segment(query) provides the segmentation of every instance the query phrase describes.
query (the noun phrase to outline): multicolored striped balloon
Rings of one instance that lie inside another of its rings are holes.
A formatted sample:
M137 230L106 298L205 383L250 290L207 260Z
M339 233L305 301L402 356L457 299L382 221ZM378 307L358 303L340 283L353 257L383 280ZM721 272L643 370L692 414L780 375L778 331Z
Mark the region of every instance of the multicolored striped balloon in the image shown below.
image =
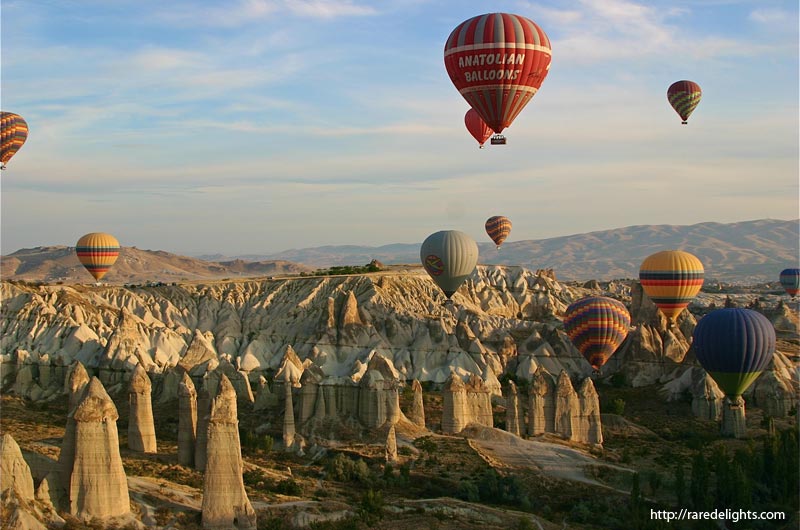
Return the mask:
M776 343L776 336L773 324L763 315L753 310L740 308L726 308L712 311L699 321L693 333L693 347L696 357L700 363L728 397L733 398L740 396L767 367L772 359Z
M109 271L116 261L119 254L120 248L119 243L115 237L106 233L90 233L81 237L76 244L76 253L78 258L81 263L94 278L98 281Z
M28 134L28 125L22 117L16 114L9 112L0 112L0 166L4 169L5 165L16 153L26 141Z
M667 92L668 101L675 111L678 113L682 120L682 124L686 124L689 117L695 109L701 100L702 94L700 86L696 83L686 80L682 80L674 83L670 86Z
M480 116L474 109L470 108L465 115L465 124L468 131L475 139L479 144L479 148L483 148L483 144L492 136L493 131L483 120Z
M656 253L646 258L640 266L639 276L642 287L645 292L672 324L680 313L698 293L702 287L704 279L704 267L698 258L687 252L676 250L669 250Z
M564 318L564 329L576 347L592 366L595 370L599 370L622 343L627 336L631 321L630 314L626 308L620 301L605 297L587 297L572 303L567 309Z
M512 226L511 220L504 216L492 216L485 223L485 228L487 233L499 249L510 233Z
M444 60L446 69L452 82L471 107L475 110L492 130L499 134L514 121L516 117L537 92L549 71L551 59L551 45L547 36L539 26L525 17L504 13L492 13L473 17L459 24L450 34L444 48Z
M780 282L782 286L789 295L793 297L797 295L800 290L800 269L796 268L789 268L782 270L779 276Z

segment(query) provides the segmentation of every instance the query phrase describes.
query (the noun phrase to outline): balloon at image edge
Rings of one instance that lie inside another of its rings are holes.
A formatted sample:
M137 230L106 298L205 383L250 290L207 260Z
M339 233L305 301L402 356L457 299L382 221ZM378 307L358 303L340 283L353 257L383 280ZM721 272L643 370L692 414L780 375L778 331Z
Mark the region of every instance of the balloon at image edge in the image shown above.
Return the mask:
M594 369L598 371L603 366L619 347L628 335L631 321L630 315L626 307L620 301L606 297L587 297L574 302L568 306L564 318L564 329L575 346Z
M487 234L495 244L498 250L511 232L512 226L511 220L504 216L492 216L485 223L485 229Z
M464 21L453 30L447 40L444 49L444 63L450 79L467 102L493 131L498 134L511 125L516 117L533 97L548 74L551 60L551 44L546 34L536 23L522 16L505 13L490 13L477 16Z
M0 112L0 165L4 169L6 163L16 154L25 142L29 132L27 123L22 117L14 113L8 112Z
M81 237L76 244L76 253L80 262L93 277L98 281L104 277L116 261L119 254L120 248L118 240L113 236L106 233L97 232L87 234Z
M479 147L482 148L485 143L492 135L493 131L483 120L475 110L471 108L467 112L464 119L467 130L475 139L479 143Z
M425 239L420 248L420 259L426 271L443 292L449 301L452 296L476 268L479 253L477 244L468 234L455 230L444 230L432 234Z
M705 370L717 383L723 392L730 398L735 398L741 395L767 367L772 359L775 348L776 338L774 327L764 315L753 310L741 308L725 308L712 311L700 319L693 333L693 348L697 359Z
M686 80L682 80L674 83L668 88L667 97L669 102L672 107L681 118L682 124L687 125L689 117L695 109L701 100L702 94L701 88L697 83Z
M787 293L793 298L800 292L800 268L787 268L780 272L779 279L781 285Z
M669 321L669 325L673 325L677 317L688 305L701 289L704 281L704 267L697 257L687 252L678 250L667 250L650 255L641 264L639 274L640 282L644 291Z

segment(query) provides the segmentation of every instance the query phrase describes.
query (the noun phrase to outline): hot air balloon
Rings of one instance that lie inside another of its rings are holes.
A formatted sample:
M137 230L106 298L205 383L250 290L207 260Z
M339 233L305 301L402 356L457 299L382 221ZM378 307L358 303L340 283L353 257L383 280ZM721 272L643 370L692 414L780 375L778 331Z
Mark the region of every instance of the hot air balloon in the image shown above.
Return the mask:
M434 233L427 237L420 247L420 258L425 269L437 285L441 288L449 301L452 296L475 269L479 253L476 242L468 235L462 232L454 230L447 230Z
M79 239L76 245L76 253L80 262L94 278L98 281L109 271L117 259L120 248L119 243L115 237L109 234L100 232L86 234Z
M687 252L676 250L669 250L656 253L646 258L640 266L639 276L642 287L645 292L666 317L671 326L680 313L698 293L703 285L704 271L702 263L693 255Z
M5 165L16 153L26 141L28 134L28 126L24 119L19 115L9 112L0 112L0 169L5 169Z
M549 71L551 59L551 46L548 37L538 25L525 17L504 13L492 13L473 17L459 24L450 34L444 48L444 60L446 69L452 82L464 98L494 132L498 134L511 125L515 118L537 92Z
M597 372L622 343L627 336L631 321L630 315L625 306L617 300L605 297L587 297L572 303L567 308L564 319L564 329L576 347Z
M781 271L779 276L780 282L782 286L789 295L794 298L800 291L800 269L796 268L788 268Z
M510 233L512 226L511 220L504 216L492 216L485 223L485 228L488 235L493 240L497 247L498 250Z
M678 113L682 120L682 124L686 124L689 117L700 102L702 94L700 86L696 83L686 80L674 82L670 87L667 92L668 101L675 111Z
M492 135L492 131L474 109L469 109L465 116L465 124L468 131L479 143L479 148L483 149L483 145Z
M769 320L762 314L749 309L737 308L726 308L712 311L700 319L693 333L693 346L697 360L730 399L734 399L740 396L770 363L775 349L776 337L774 328Z

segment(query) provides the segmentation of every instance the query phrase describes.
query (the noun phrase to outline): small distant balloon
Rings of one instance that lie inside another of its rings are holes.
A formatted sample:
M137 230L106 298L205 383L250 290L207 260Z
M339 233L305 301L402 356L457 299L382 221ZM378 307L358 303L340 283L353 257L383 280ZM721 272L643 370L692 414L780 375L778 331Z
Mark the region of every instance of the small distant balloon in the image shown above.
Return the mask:
M793 298L800 292L800 268L788 268L781 271L779 277L780 283L787 293Z
M5 164L13 157L26 141L28 134L28 126L25 120L19 115L9 112L0 112L0 169L5 169Z
M640 266L639 277L643 290L665 316L672 325L676 318L698 293L702 287L704 280L704 267L698 258L688 252L677 250L668 250L653 254L645 259Z
M667 92L668 101L673 108L681 118L683 125L688 123L688 119L699 103L702 96L702 92L700 87L697 83L686 80L682 80L674 83L670 86Z
M606 297L587 297L574 302L568 306L564 319L564 329L576 347L596 371L603 366L619 347L627 336L631 321L630 315L624 304L617 300Z
M492 216L485 223L485 229L487 233L499 249L510 233L512 226L511 220L504 216Z
M465 115L465 124L468 131L475 139L479 144L479 148L483 148L484 143L492 136L493 131L483 120L480 116L474 109L470 108Z
M457 26L448 37L444 49L444 62L449 77L461 95L491 129L498 134L511 125L516 117L534 96L549 72L551 57L551 44L546 34L536 23L522 16L505 13L489 13L470 18Z
M717 383L722 391L730 398L736 398L744 392L769 364L772 359L776 343L776 335L772 323L763 315L753 310L740 308L725 308L712 311L700 319L693 333L693 347L697 359L705 370Z
M434 233L427 237L421 246L420 253L421 261L426 271L434 281L442 290L449 301L452 296L476 268L479 253L477 244L468 234L454 230L446 230Z
M119 243L115 237L106 233L97 232L87 234L81 237L76 244L76 253L79 260L89 273L98 281L109 271L116 261L119 254L120 248Z

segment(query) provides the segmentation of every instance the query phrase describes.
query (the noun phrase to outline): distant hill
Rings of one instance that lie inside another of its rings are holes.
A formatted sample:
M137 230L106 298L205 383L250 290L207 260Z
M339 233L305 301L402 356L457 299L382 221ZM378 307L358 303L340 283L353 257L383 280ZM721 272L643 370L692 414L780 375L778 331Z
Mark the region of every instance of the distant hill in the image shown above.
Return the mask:
M117 261L112 269L103 279L103 283L174 282L255 276L296 274L312 270L300 264L279 260L252 261L236 260L215 262L177 255L162 251L141 250L135 247L122 247ZM9 255L0 257L0 276L6 280L17 280L74 283L86 283L94 281L77 259L73 247L61 246L51 246L20 250Z
M639 264L649 255L660 250L679 249L693 253L703 262L708 278L729 282L751 282L774 281L782 268L798 266L800 232L798 220L757 220L724 224L708 222L691 225L643 225L540 240L513 241L507 242L499 252L491 242L479 242L481 264L520 265L530 269L553 268L559 279L572 280L626 278L638 277ZM367 263L374 258L386 264L418 263L420 243L414 244L395 244L376 247L360 246L327 246L290 250L274 254L237 256L242 259L258 260L277 259L301 263L314 267Z
M757 220L725 224L709 222L686 226L676 225L643 225L540 240L513 241L507 242L499 252L491 242L479 242L480 263L523 266L530 269L553 268L559 280L637 278L639 265L649 254L666 249L681 249L695 254L705 266L707 278L726 282L756 283L775 280L782 268L797 267L800 260L800 220ZM268 255L243 255L228 257L219 254L196 257L185 257L162 251L141 250L134 247L124 247L115 266L103 280L112 283L159 281L165 282L272 275L294 274L339 265L364 265L375 259L387 265L418 264L420 243L408 244L392 244L376 247L349 245L295 249ZM21 250L0 258L2 278L46 281L85 282L92 280L76 259L73 247L57 246Z

